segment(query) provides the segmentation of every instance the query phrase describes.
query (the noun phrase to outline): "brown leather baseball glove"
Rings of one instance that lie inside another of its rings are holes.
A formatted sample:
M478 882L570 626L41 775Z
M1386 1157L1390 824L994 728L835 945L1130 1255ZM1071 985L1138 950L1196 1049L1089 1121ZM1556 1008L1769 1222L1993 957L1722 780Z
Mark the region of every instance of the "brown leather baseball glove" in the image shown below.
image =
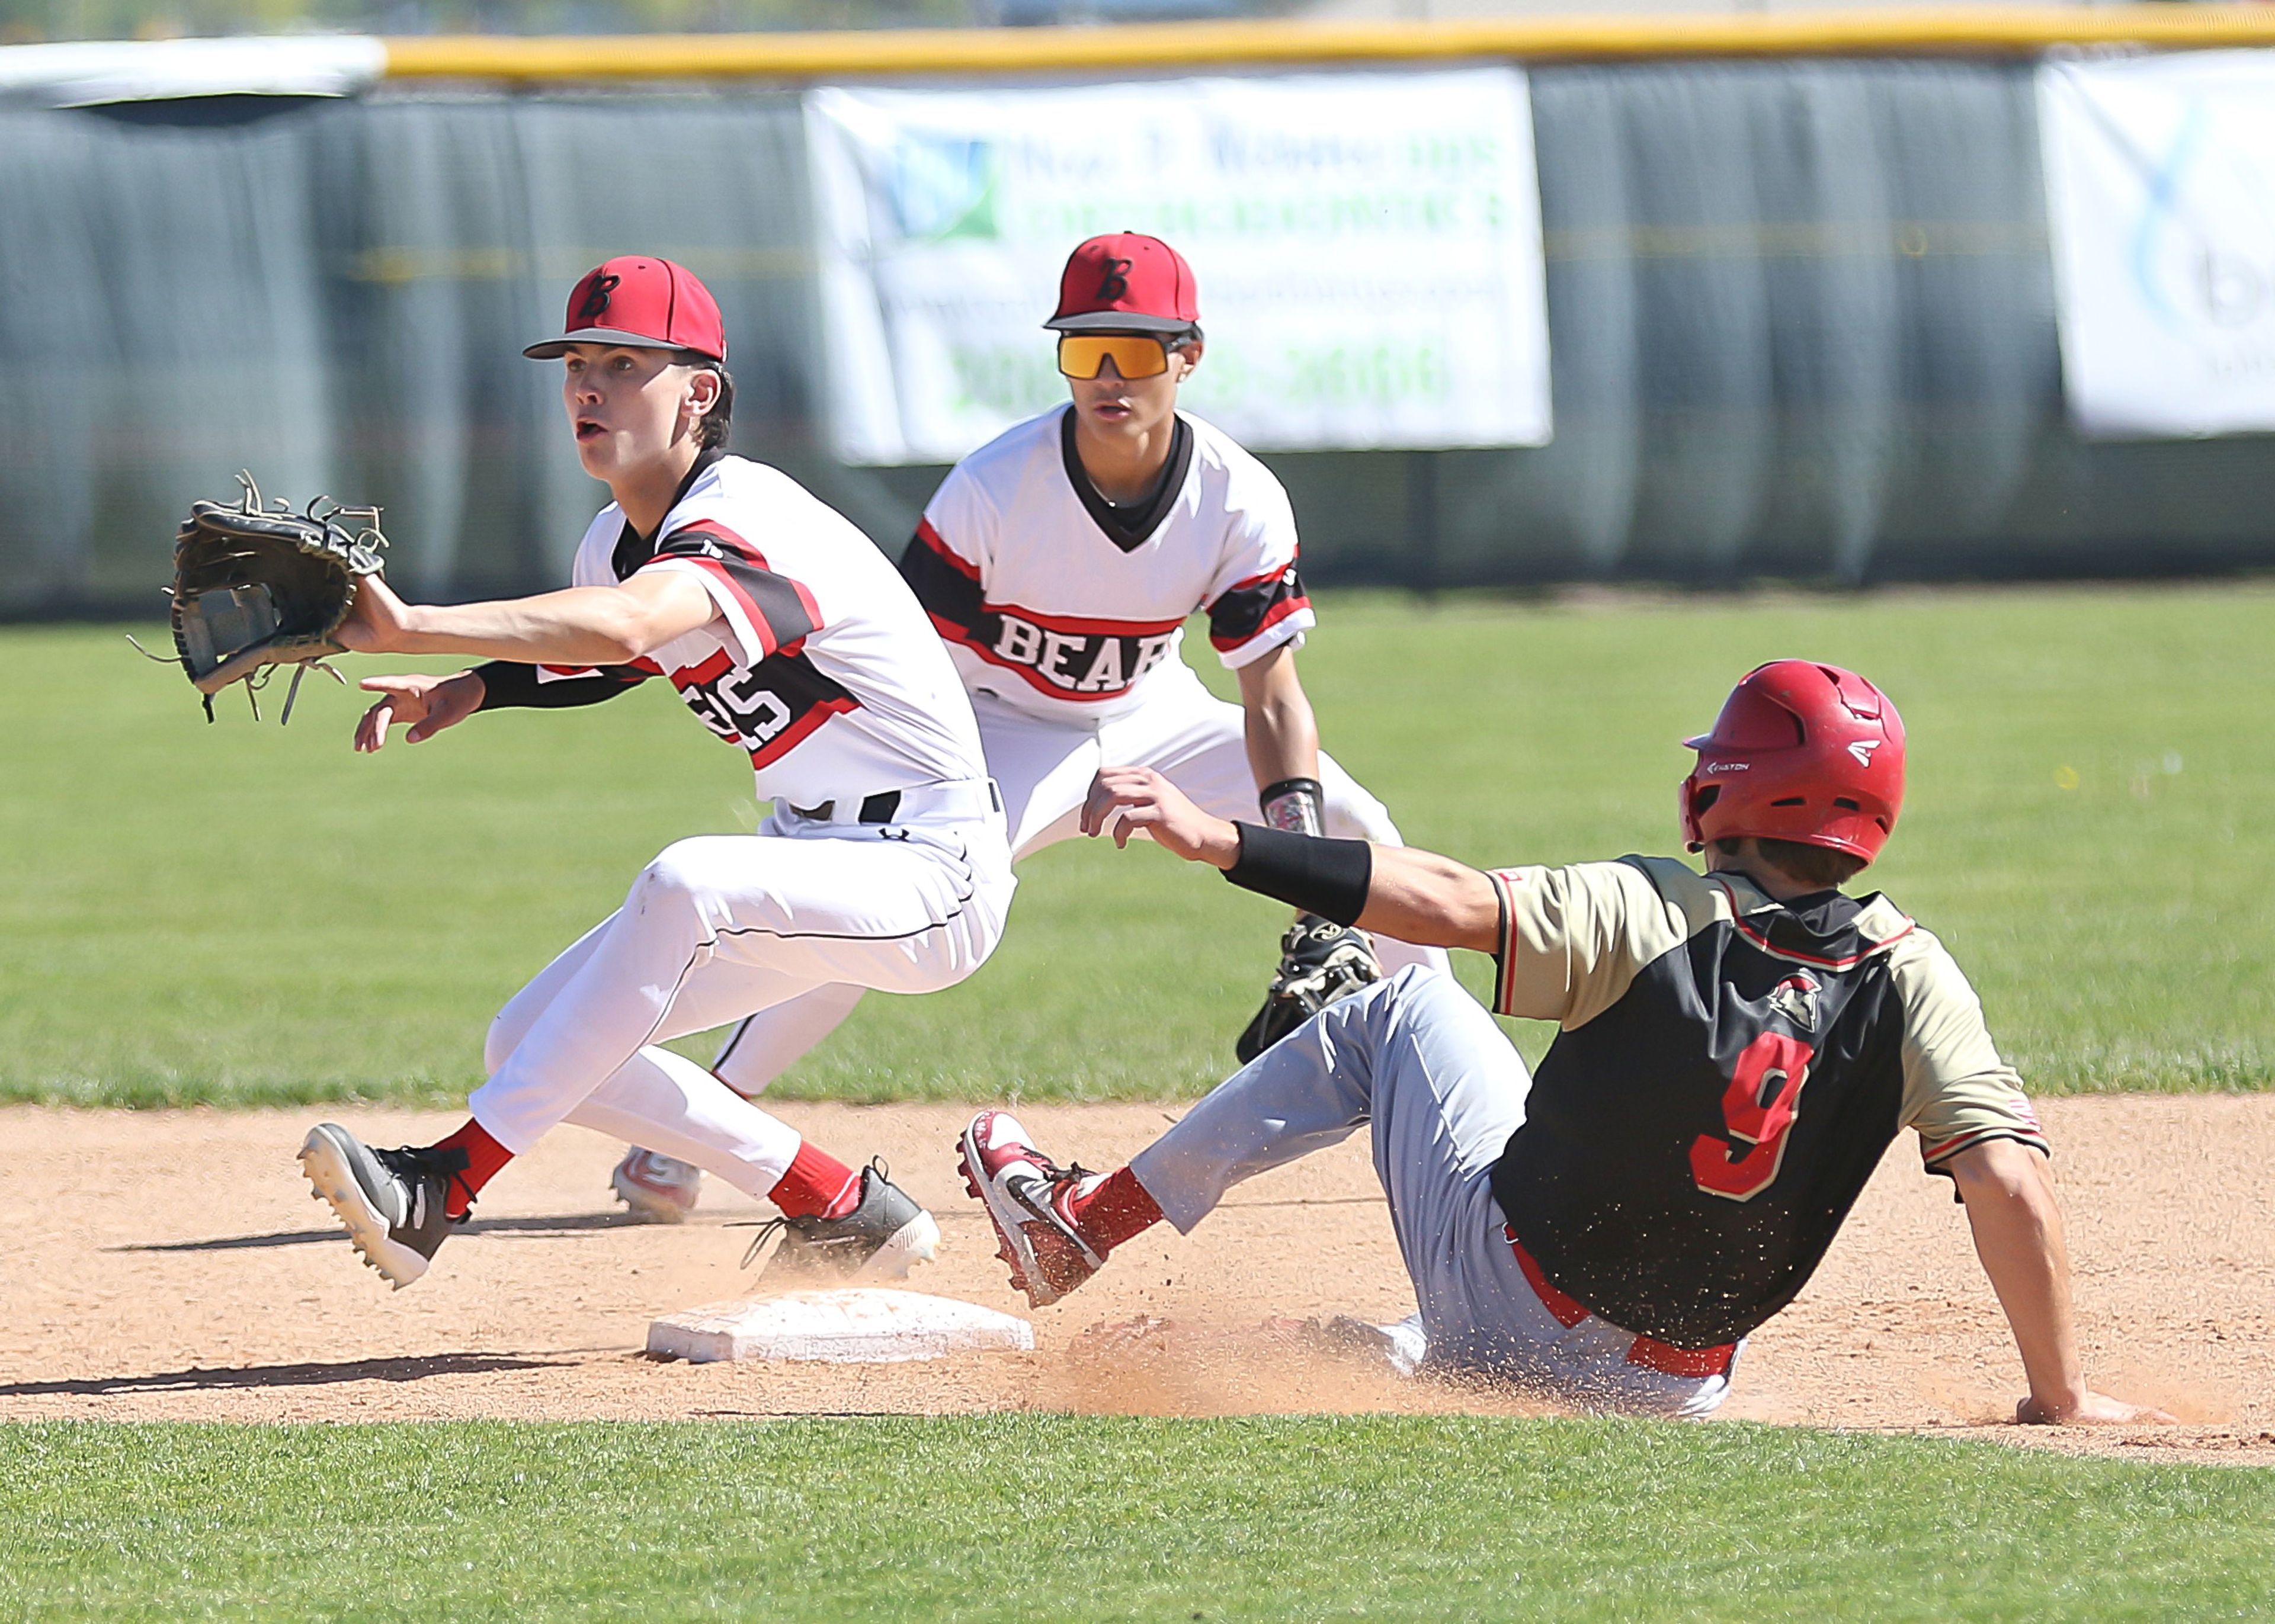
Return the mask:
M294 694L306 666L344 650L334 637L354 604L360 580L381 570L379 509L329 506L320 496L298 514L281 502L268 507L249 474L238 475L244 495L238 507L198 500L179 528L175 547L171 626L178 660L212 717L212 696L232 683L244 682L253 694L269 666L295 664Z

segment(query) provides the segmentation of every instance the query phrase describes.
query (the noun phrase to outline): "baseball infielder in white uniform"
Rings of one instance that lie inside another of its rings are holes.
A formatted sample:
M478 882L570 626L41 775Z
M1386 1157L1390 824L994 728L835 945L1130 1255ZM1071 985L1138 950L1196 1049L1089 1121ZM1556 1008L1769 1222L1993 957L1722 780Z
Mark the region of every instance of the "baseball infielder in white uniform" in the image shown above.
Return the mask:
M492 662L450 677L380 677L363 684L382 695L359 727L357 748L375 752L395 722L416 743L485 707L591 703L662 676L709 729L751 757L759 796L775 803L759 835L696 837L671 845L639 875L621 908L556 958L494 1021L469 1122L435 1146L374 1152L329 1122L311 1130L300 1159L369 1263L398 1288L416 1279L488 1179L563 1121L659 1146L780 1209L785 1249L863 1273L902 1273L937 1246L934 1220L873 1167L856 1174L662 1043L734 1021L826 984L921 993L963 980L993 951L1013 888L1001 804L986 778L968 699L922 611L888 562L853 526L777 471L722 451L732 394L718 308L695 276L669 261L635 256L601 265L571 291L565 334L526 353L564 359L564 399L584 465L614 494L578 549L572 589L526 599L442 608L406 605L374 577L364 586L342 639L367 652L472 653Z
M1296 526L1287 495L1274 474L1223 433L1176 408L1176 388L1202 359L1194 276L1176 251L1153 237L1121 233L1086 240L1069 258L1052 320L1072 401L1016 426L957 464L933 497L901 565L971 693L989 770L1003 790L1015 860L1075 835L1090 780L1103 765L1151 766L1214 816L1263 818L1274 827L1395 843L1398 835L1385 808L1325 752L1294 660L1316 617L1298 577ZM730 1035L713 1069L735 1089L754 1095L846 1018L864 990L851 980L821 987L756 1014ZM1412 963L1444 970L1446 953L1378 937L1379 967L1364 936L1309 915L1289 931L1281 986L1306 972L1343 992ZM613 1187L636 1212L674 1222L694 1205L700 1172L671 1158L633 1149L616 1168ZM1185 620L1205 611L1213 648L1240 681L1239 706L1214 699L1179 655ZM1238 1048L1244 1060L1297 1023L1315 1006L1270 999Z

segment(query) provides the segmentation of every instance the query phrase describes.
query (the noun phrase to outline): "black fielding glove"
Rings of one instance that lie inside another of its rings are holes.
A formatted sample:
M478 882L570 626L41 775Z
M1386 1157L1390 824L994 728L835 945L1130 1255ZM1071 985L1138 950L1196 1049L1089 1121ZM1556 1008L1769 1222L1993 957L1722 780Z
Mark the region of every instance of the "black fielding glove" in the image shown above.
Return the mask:
M1369 937L1362 932L1310 913L1301 914L1283 937L1281 961L1261 1008L1235 1043L1238 1061L1245 1066L1296 1028L1326 1007L1381 979L1381 971Z
M385 539L378 530L378 508L323 507L320 497L300 513L264 501L250 473L239 473L243 498L237 506L198 500L179 527L175 544L170 623L179 664L201 696L210 721L213 695L234 683L246 683L249 694L266 680L269 666L316 664L338 677L323 659L344 651L335 636L350 615L363 579L379 573Z

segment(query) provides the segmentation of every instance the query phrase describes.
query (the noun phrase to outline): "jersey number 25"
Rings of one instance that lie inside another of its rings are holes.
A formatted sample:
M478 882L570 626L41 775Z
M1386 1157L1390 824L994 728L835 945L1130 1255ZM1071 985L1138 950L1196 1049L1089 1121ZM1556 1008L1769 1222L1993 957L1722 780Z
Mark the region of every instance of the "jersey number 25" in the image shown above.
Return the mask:
M1750 1200L1768 1188L1777 1178L1813 1048L1781 1032L1762 1032L1739 1054L1721 1103L1728 1140L1701 1134L1691 1146L1690 1163L1697 1187L1706 1193L1741 1202Z

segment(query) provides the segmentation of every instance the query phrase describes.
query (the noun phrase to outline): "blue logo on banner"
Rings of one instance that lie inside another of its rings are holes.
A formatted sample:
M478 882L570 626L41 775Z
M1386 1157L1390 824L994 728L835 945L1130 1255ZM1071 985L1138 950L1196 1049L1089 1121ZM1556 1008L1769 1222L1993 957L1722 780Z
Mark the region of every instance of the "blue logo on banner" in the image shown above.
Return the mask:
M905 132L893 152L886 190L897 229L905 239L937 242L958 238L993 238L998 235L995 205L998 168L993 142L959 137L931 136Z
M2200 104L2191 108L2165 157L2158 163L2136 156L2147 197L2133 245L2133 272L2144 302L2172 331L2187 330L2161 283L2157 251L2160 236L2168 229L2188 231L2190 224L2182 216L2180 204L2182 179L2200 152L2207 124L2206 110Z

